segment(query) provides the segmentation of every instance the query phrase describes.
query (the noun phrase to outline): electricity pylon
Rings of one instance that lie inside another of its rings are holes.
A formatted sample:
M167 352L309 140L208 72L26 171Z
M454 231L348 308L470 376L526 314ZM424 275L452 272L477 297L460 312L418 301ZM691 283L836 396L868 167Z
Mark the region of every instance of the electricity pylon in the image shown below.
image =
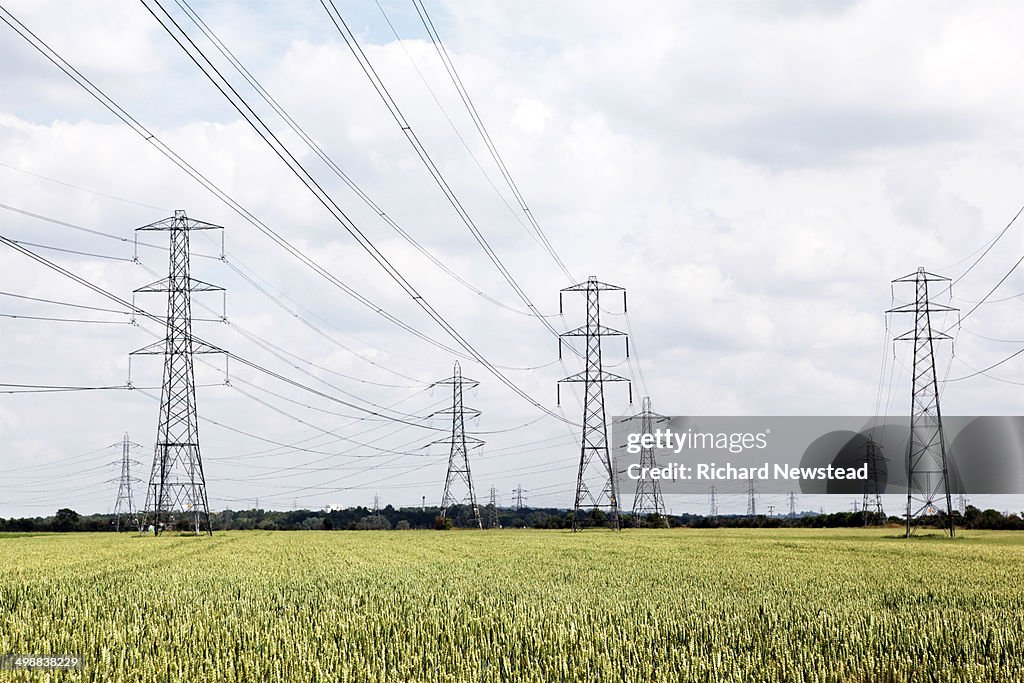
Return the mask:
M914 328L893 341L913 341L914 353L910 435L907 454L908 494L906 513L906 538L911 536L921 516L937 514L944 517L944 526L952 539L955 534L951 494L948 473L948 460L943 430L935 365L934 342L952 338L932 328L931 314L937 312L953 312L957 309L930 301L928 282L948 282L949 278L930 273L920 266L916 272L891 281L895 283L915 283L915 302L890 309L887 313L913 313L915 320Z
M882 524L886 521L881 496L881 487L879 481L880 447L870 434L864 445L865 455L865 462L867 466L867 478L864 484L864 490L862 506L865 527L874 524Z
M194 339L192 333L191 292L200 291L223 291L223 288L192 278L190 272L189 235L191 231L223 229L219 226L188 218L183 210L176 210L173 217L141 227L137 231L165 231L170 233L169 273L168 277L134 291L138 292L167 292L166 334L164 339L135 351L132 355L164 355L164 364L158 425L153 464L147 491L145 511L146 523L152 524L157 534L174 521L172 516L179 512L190 520L190 525L197 534L204 532L212 536L205 477L200 453L193 358L194 354L225 353L221 349Z
M791 519L796 517L796 495L794 491L790 491L788 495L789 509L788 515Z
M747 510L746 514L750 517L755 517L757 513L756 510L756 499L754 481L755 480L751 479L749 481Z
M129 441L129 433L125 432L121 444L113 444L114 447L120 445L122 449L121 468L117 497L114 509L115 519L115 531L119 532L130 527L141 530L140 521L134 506L132 483L137 480L131 476L131 464L141 464L131 458L131 449L141 447L140 445Z
M465 387L472 388L478 386L479 382L462 376L460 365L456 360L452 377L436 382L431 386L452 386L452 409L440 411L436 414L450 414L452 418L452 428L450 437L432 443L450 445L449 459L441 507L441 517L446 518L452 505L459 505L459 517L465 517L471 514L473 526L483 529L482 522L472 481L468 454L471 449L481 447L484 442L477 438L465 435L465 416L476 417L481 413L477 410L465 407L463 401L463 392ZM461 498L456 497L453 489L460 481L465 484L466 491Z
M595 511L604 507L608 510L613 528L620 529L620 510L615 465L608 443L604 391L604 382L630 382L627 378L603 371L601 339L607 336L625 336L625 333L600 325L600 291L623 291L623 307L625 312L626 304L624 288L600 282L593 275L587 281L560 290L560 313L563 292L585 292L587 297L587 321L585 325L561 334L559 338L559 359L562 351L562 337L583 337L586 341L586 367L584 371L565 378L559 381L584 383L585 400L583 414L582 439L575 497L572 531L580 529L580 511L585 505ZM632 388L629 384L630 404L632 404ZM628 358L628 338L625 351ZM560 400L560 382L557 386Z
M490 489L490 494L488 508L488 518L487 527L493 529L500 528L497 506L497 495L496 488L492 485Z
M717 496L716 487L712 486L710 490L709 517L713 522L717 522L719 514L719 508L717 500Z
M637 489L634 496L632 514L638 518L642 515L651 514L664 515L665 509L659 479L645 477L637 480ZM653 422L668 419L663 416L655 414L652 410L650 397L643 397L641 405L641 412L628 420L639 418L641 423L640 434L645 435L653 433ZM655 448L642 445L639 464L642 471L648 471L656 467Z
M519 485L512 491L515 495L515 500L514 509L517 511L521 511L524 507L523 499L523 495L524 491L521 485Z

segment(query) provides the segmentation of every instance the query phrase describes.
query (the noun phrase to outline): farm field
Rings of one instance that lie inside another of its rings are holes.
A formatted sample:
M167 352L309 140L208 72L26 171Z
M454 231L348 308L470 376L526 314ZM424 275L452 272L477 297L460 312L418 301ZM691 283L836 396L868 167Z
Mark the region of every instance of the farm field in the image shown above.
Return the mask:
M2 680L179 681L833 681L1024 681L1024 533L966 531L953 542L939 538L900 539L896 530L684 530L568 531L220 532L212 538L135 536L126 534L0 535L0 654L80 654L85 666L77 672L0 672Z

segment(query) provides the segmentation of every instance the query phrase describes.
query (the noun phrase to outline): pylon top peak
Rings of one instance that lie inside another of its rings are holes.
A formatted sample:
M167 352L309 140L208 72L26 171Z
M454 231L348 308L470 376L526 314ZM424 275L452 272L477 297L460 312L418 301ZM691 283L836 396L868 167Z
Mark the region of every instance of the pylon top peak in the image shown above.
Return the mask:
M589 276L587 281L576 284L562 289L561 292L576 291L611 290L622 290L625 288L606 283L598 280L596 276Z
M949 281L950 278L932 273L928 271L923 267L919 267L915 272L896 279L892 280L893 283L904 282L937 281Z
M188 218L185 210L175 210L173 216L149 224L135 229L138 231L170 231L193 230L201 230L224 229L221 226L194 219Z

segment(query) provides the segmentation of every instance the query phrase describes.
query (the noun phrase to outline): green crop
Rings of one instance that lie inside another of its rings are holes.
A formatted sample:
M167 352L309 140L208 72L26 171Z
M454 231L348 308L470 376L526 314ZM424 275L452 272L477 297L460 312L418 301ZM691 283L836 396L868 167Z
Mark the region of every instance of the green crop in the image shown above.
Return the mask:
M345 681L474 683L484 681L1024 681L1024 534L966 532L955 540L896 538L893 530L690 530L429 532L227 532L211 538L83 534L0 537L0 654L80 654L86 665L77 672L0 672L0 680L189 681Z

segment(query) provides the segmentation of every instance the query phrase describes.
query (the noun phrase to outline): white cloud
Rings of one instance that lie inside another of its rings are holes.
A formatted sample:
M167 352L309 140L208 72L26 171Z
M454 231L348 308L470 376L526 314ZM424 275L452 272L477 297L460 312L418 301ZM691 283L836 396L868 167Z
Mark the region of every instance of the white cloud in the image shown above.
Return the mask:
M1018 38L1024 14L1016 4L904 3L663 3L628 12L618 5L561 2L448 5L434 20L502 155L551 241L579 279L592 274L630 290L630 320L651 394L661 412L751 413L869 413L874 407L890 280L922 265L955 276L1019 208L1024 184L1024 50ZM323 332L380 364L369 365L290 317L216 260L195 259L194 276L227 286L230 319L287 351L325 367L383 385L447 376L454 359L381 319L308 271L196 185L7 31L4 43L5 92L0 120L4 164L166 210L113 201L0 166L6 204L132 239L131 230L178 208L225 227L229 256L302 305ZM10 9L218 185L347 283L435 339L445 336L357 246L136 5L55 11L52 5L23 2ZM523 307L455 216L340 40L308 10L219 2L196 7L281 103L390 216L475 286L517 310ZM543 313L554 313L563 276L491 188L376 11L349 10L374 65L489 242ZM542 404L553 405L556 342L539 324L460 287L404 242L269 114L266 119L358 224L446 318L498 365L542 368L508 374ZM215 504L258 496L275 504L368 503L377 489L389 503L439 498L444 457L425 471L309 472L281 481L241 481L266 467L303 463L324 456L305 452L230 460L274 445L204 423L202 440ZM37 456L81 453L114 441L126 429L148 444L155 427L155 401L135 391L114 394L5 396L0 403L5 468ZM3 320L2 381L105 385L123 382L127 353L153 339L136 328ZM440 397L345 379L296 360L282 361L226 326L203 323L196 333L306 383L421 414ZM307 448L342 449L322 433L256 404L230 388L200 388L201 411L219 421L282 443L309 437ZM389 7L408 51L494 184L504 187L429 42L403 10ZM0 255L2 290L104 306L108 303L10 252ZM131 246L3 211L3 235L73 249L130 257ZM1014 385L976 380L949 385L942 398L947 413L1015 413L1024 407ZM578 450L571 446L478 461L478 487L541 484L542 474L507 472L520 467L571 463ZM467 374L483 382L472 403L484 410L481 430L525 424L537 413L473 363L463 362ZM347 424L348 409L235 367L236 376L321 410L317 411L239 386L325 430ZM1019 256L1024 233L1018 225L953 291L966 299L980 299ZM155 278L136 265L43 253L122 296ZM981 307L964 327L994 338L1021 339L1019 299ZM962 334L950 376L993 363L1017 347ZM567 433L564 427L544 419L528 431L490 435L489 450ZM61 480L43 501L102 510L107 500ZM3 297L3 310L104 317L103 313L44 307ZM4 490L0 515L37 512L23 496ZM907 373L897 365L894 410L910 402ZM288 491L339 477L353 492ZM380 441L390 447L433 438L406 428ZM582 301L566 298L565 325L583 323ZM143 264L161 273L165 252L142 248ZM608 412L625 412L625 390L611 388ZM159 379L158 360L137 368L150 385ZM1020 380L1021 365L1011 361L997 375ZM216 255L220 245L197 236L196 249ZM1005 296L1023 290L1017 276L999 290ZM578 406L565 389L562 402L573 419ZM348 436L377 423L363 422L344 428ZM403 475L395 482L370 483L384 473ZM216 381L217 371L202 366L203 381ZM622 349L609 343L608 357L617 363ZM621 328L626 323L609 312L606 323ZM890 333L911 321L893 320Z

